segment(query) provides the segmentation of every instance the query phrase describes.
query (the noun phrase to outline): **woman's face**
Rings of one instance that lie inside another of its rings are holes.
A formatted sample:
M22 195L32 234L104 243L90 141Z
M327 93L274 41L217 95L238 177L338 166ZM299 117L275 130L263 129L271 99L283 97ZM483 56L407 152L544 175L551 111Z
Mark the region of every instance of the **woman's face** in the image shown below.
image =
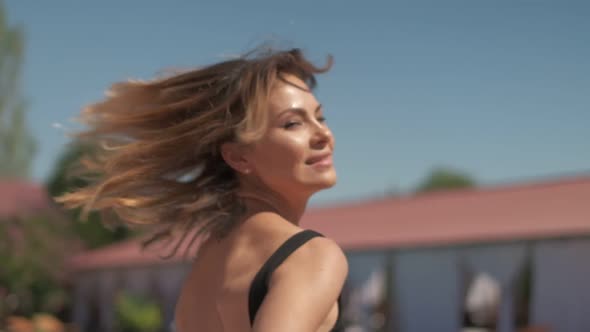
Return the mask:
M251 146L244 155L247 166L248 176L253 176L267 187L280 195L297 195L302 193L310 195L319 190L331 187L336 183L336 174L333 164L332 155L334 148L334 138L325 121L322 107L311 92L308 86L300 79L292 75L284 75L272 91L270 96L268 128L263 137Z

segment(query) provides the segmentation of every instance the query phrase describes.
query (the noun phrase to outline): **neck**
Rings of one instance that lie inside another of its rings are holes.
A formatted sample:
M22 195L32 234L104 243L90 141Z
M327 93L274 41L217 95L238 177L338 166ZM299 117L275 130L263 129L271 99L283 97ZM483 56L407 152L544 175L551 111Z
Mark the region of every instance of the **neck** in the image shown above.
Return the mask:
M243 201L247 210L249 213L268 212L276 213L288 221L298 226L307 204L308 198L292 199L285 199L277 195L273 195L268 193L264 193L251 191L241 191L237 194Z

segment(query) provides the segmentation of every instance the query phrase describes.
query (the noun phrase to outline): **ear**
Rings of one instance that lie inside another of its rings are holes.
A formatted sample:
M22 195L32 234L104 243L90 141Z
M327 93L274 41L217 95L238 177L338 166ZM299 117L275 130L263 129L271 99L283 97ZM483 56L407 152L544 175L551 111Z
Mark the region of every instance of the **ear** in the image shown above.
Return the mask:
M222 157L227 164L233 169L238 172L242 174L249 174L251 171L251 166L246 158L246 149L241 145L237 143L233 142L226 142L221 145L221 153Z

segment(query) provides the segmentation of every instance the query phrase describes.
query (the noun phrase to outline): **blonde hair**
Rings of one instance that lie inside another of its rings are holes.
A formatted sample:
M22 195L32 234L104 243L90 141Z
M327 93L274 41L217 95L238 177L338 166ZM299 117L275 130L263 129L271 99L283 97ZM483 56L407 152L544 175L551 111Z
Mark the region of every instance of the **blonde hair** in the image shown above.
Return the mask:
M111 215L105 221L117 221L129 225L154 225L157 229L144 245L166 238L171 240L177 232L181 236L171 252L173 256L189 234L193 234L189 244L202 235L222 236L228 232L242 211L242 205L236 193L238 186L237 176L220 155L220 145L230 141L249 143L259 138L266 128L266 109L271 88L283 73L296 75L312 88L316 85L315 74L328 71L333 63L330 55L325 67L317 67L307 60L299 49L280 51L259 48L238 58L217 63L194 70L150 81L130 81L113 84L103 101L90 105L83 110L80 119L89 129L75 134L77 139L93 146L93 155L81 159L80 165L90 183L86 186L67 193L56 199L67 208L82 208L82 218L94 210L102 211L104 215Z

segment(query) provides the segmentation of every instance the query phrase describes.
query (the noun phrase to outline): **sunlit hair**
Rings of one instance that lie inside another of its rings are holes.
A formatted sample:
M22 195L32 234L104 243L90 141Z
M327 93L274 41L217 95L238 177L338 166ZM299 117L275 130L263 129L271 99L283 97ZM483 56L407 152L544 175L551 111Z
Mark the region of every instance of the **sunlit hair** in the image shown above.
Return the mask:
M274 84L286 74L296 75L314 89L316 82L314 75L328 71L332 63L331 56L324 67L316 67L297 49L285 51L259 48L240 57L170 76L149 81L129 81L113 84L104 100L86 107L79 117L88 129L74 135L77 140L95 147L93 155L82 159L80 164L89 181L88 185L56 198L68 208L82 208L82 217L96 210L130 226L139 224L157 226L146 244L159 240L177 238L171 254L175 254L177 250L188 237L191 245L200 235L222 236L228 232L243 210L236 192L238 188L237 176L220 156L220 146L226 142L252 143L262 136L267 126L267 110L270 92Z

